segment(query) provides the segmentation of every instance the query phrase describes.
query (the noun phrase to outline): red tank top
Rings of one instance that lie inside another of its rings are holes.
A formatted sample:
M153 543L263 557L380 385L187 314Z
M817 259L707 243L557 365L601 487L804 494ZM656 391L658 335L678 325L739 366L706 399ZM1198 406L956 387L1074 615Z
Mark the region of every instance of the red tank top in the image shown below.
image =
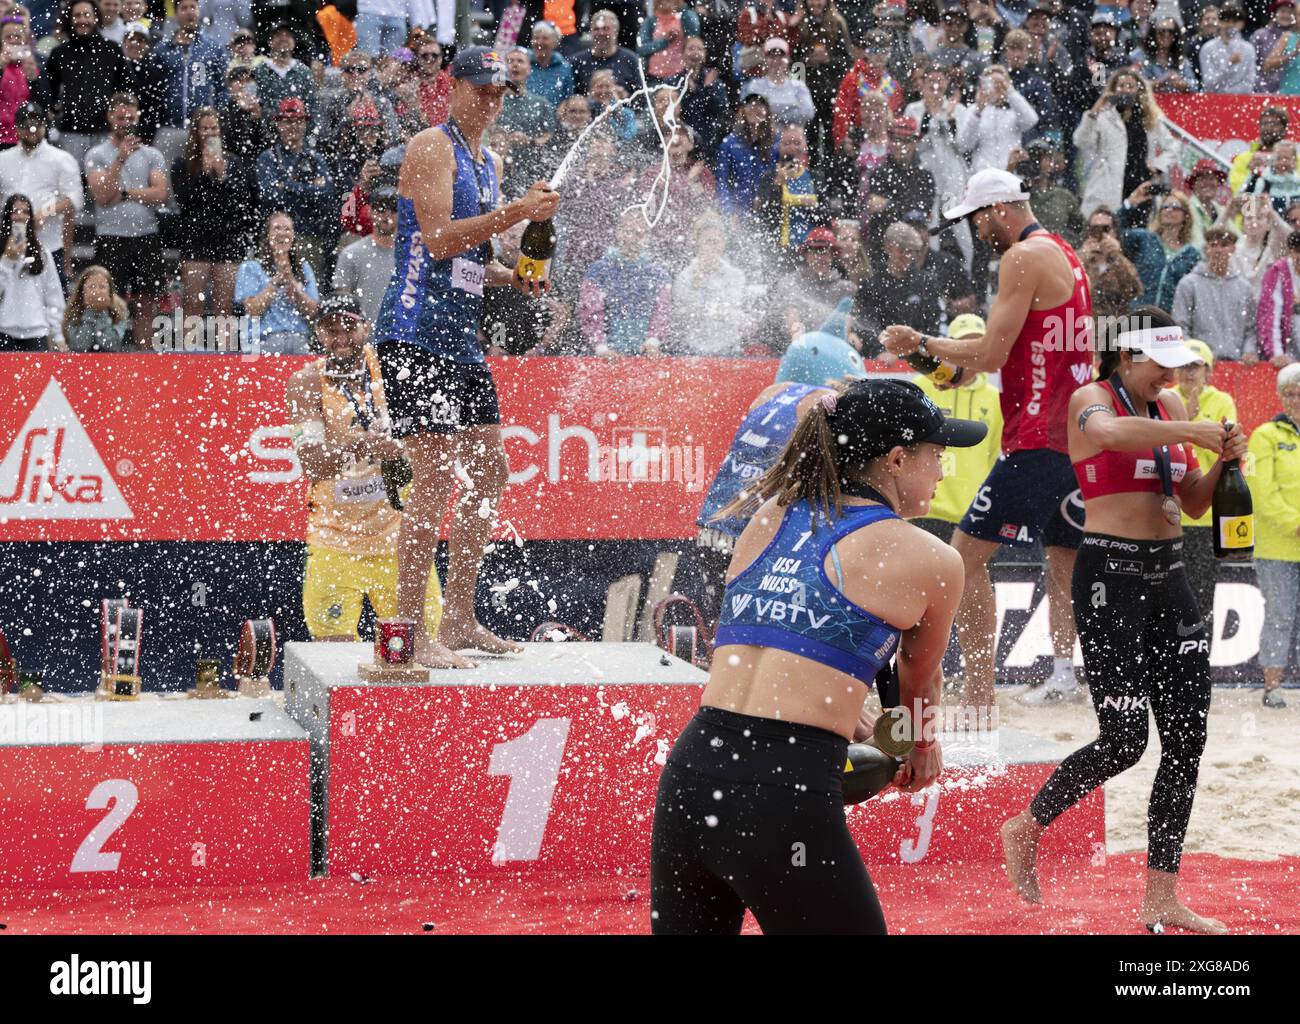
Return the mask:
M1081 264L1071 246L1058 235L1047 235L1066 255L1076 284L1068 301L1054 308L1030 311L1002 369L1001 405L1004 421L1002 449L1008 453L1028 449L1047 449L1067 453L1067 409L1072 392L1092 381L1092 314L1089 284Z
M1164 493L1154 456L1151 451L1103 451L1095 455L1073 463L1084 501L1107 495L1138 492ZM1181 482L1189 471L1199 467L1193 448L1186 444L1170 445L1172 476L1175 487ZM1101 384L1111 396L1116 417L1130 415L1107 381ZM1170 417L1162 403L1157 401L1156 405L1160 418L1167 421Z

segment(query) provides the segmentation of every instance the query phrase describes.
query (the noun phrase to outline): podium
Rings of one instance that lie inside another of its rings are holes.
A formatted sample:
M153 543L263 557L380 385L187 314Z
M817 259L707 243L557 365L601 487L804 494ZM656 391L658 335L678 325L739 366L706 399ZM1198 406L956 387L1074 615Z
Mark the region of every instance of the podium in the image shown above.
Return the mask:
M309 878L308 735L270 700L192 701L183 694L145 694L132 703L97 701L90 695L49 697L39 703L12 700L0 706L0 886L76 889L295 882Z

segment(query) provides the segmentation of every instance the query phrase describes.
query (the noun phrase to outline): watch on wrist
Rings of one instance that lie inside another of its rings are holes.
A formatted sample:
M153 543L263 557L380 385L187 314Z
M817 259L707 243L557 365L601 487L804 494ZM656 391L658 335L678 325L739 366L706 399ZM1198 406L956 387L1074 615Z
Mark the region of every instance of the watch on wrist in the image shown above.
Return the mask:
M120 190L120 201L128 201L130 197L129 197L127 189L124 188Z
M929 349L926 336L921 333L920 338L915 350L920 354L928 358L933 358L932 354Z

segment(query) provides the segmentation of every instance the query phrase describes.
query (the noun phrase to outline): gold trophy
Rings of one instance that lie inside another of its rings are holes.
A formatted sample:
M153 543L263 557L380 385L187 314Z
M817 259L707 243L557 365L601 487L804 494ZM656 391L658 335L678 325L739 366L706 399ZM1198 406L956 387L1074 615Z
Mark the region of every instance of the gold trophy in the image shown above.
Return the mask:
M196 669L196 681L195 688L187 692L190 698L203 699L221 699L228 696L221 686L221 678L220 663L215 659L198 659Z
M116 615L118 609L129 607L127 599L101 599L101 660L99 685L95 694L97 699L108 699L112 689L109 679L113 672L113 655L117 624Z
M142 627L142 610L128 607L117 607L115 611L115 616L111 673L106 675L107 699L117 701L138 700L141 690L141 678L139 672L140 647Z
M371 682L391 683L400 682L427 683L431 680L428 669L417 664L414 660L416 623L412 620L397 618L377 620L375 630L374 661L358 664L358 673L362 679Z
M239 695L246 697L262 698L271 696L269 674L274 665L276 653L276 637L273 619L245 621L233 667Z

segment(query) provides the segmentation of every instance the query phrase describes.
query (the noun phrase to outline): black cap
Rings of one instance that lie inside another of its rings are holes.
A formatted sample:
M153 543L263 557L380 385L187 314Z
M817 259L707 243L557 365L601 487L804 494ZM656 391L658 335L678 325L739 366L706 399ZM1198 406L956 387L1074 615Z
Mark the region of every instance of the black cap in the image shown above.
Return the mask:
M20 124L29 119L39 119L43 121L47 121L47 115L45 110L39 103L33 102L26 102L18 107L14 117L15 124Z
M349 293L333 293L320 301L316 316L317 323L334 316L342 316L357 319L364 319L359 303L355 296Z
M911 382L888 378L857 380L836 398L835 411L827 418L831 427L839 432L838 442L843 458L850 463L859 464L886 454L896 446L906 446L927 442L954 447L974 447L985 439L988 429L986 424L971 420L948 418L920 388Z
M295 23L282 19L272 24L266 37L269 38L281 31L288 31L296 37L298 27Z
M766 96L757 92L751 92L740 100L741 106L751 103L760 103L770 109L770 102Z
M459 51L450 66L450 73L453 78L465 80L476 86L505 86L518 93L520 88L508 77L506 63L501 51L484 46L471 46Z

